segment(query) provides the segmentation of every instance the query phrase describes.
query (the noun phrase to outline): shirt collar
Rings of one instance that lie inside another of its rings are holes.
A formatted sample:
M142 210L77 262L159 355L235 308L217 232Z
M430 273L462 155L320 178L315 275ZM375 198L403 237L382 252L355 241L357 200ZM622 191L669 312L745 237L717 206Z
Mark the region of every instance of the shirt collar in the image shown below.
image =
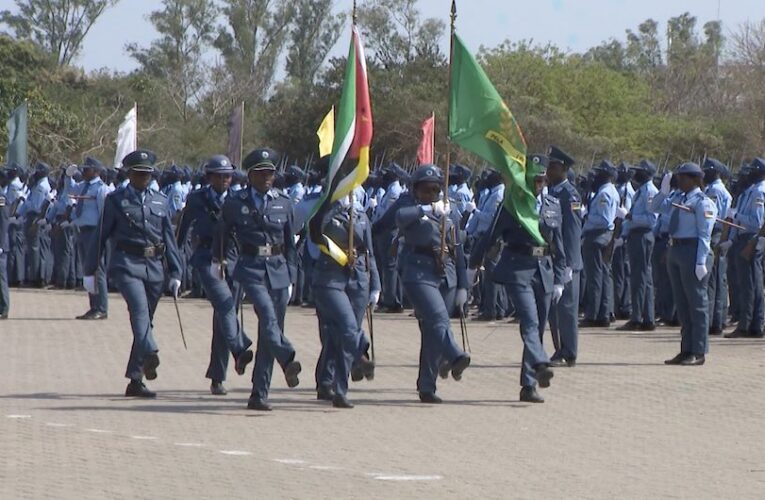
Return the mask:
M564 180L555 185L551 188L554 193L558 193L562 190L564 185L569 182L568 179L564 179Z

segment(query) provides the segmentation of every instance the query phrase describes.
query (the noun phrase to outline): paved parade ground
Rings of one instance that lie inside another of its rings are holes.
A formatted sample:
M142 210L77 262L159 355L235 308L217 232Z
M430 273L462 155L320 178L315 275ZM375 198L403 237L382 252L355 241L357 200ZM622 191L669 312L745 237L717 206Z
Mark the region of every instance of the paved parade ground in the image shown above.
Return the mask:
M311 309L289 308L286 330L304 367L299 388L289 391L280 372L275 372L271 414L246 410L250 377L237 377L230 366L227 397L211 396L204 376L209 350L211 308L204 300L183 300L180 304L189 350L183 350L172 301L163 298L154 321L161 359L158 379L147 385L158 392L157 400L125 399L123 374L131 340L126 307L121 298L112 294L108 321L86 322L71 319L83 311L88 301L82 292L13 290L11 319L0 323L0 499L37 498L567 498L762 498L765 491L765 341L713 339L705 367L666 367L662 362L679 351L679 332L663 329L644 334L591 329L582 331L578 367L557 369L543 406L518 403L520 342L517 323L469 324L473 361L462 382L442 381L438 392L446 401L438 407L419 404L415 390L419 337L416 321L407 314L375 316L377 371L375 381L352 384L349 396L357 408L341 411L315 399L313 369L319 346L315 317ZM250 309L245 316L245 328L255 338L255 318Z

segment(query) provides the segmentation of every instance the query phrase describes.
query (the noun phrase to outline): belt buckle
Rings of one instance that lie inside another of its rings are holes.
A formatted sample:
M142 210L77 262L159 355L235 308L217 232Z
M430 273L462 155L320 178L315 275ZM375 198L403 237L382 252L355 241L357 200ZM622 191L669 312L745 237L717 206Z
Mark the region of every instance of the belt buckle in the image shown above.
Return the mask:
M153 247L145 247L143 252L143 256L146 257L154 257L155 253L155 248Z
M532 252L531 251L532 256L537 257L543 257L544 255L544 247L540 247L536 246L531 248Z
M258 256L263 257L270 257L272 254L272 248L270 244L266 244L265 246L259 246L258 249Z

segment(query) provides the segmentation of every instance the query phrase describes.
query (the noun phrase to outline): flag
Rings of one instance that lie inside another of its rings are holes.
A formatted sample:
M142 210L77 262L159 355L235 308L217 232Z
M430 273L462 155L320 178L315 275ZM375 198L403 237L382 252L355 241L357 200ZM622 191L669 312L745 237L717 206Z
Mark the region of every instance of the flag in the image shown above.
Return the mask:
M28 105L25 101L15 109L6 123L8 134L7 163L10 164L14 162L21 166L27 167L27 134L28 112Z
M227 149L227 156L232 163L238 167L241 167L243 123L244 103L244 101L233 109L229 118L228 125L229 135Z
M449 104L449 136L453 142L484 159L501 173L505 184L504 207L539 244L544 244L539 228L539 217L536 208L536 195L534 186L526 180L526 160L527 146L520 128L511 112L481 67L467 49L460 38L455 34L453 40Z
M347 265L348 257L337 244L321 233L322 220L326 212L334 202L346 196L365 181L369 174L369 153L373 130L373 126L365 57L363 47L356 27L354 26L345 72L345 78L336 122L333 146L323 190L316 209L312 215L309 224L309 234L312 241L319 246L320 250L329 255L341 265Z
M319 157L323 157L332 153L334 138L334 125L335 127L334 118L334 105L324 118L316 133L319 139Z
M434 160L434 148L435 126L435 118L433 113L431 116L423 122L421 128L423 136L417 152L417 157L419 165L429 164L433 164Z
M117 138L117 145L114 163L115 168L121 168L122 164L122 159L130 153L137 149L137 105L133 105L135 106L128 112L119 128Z

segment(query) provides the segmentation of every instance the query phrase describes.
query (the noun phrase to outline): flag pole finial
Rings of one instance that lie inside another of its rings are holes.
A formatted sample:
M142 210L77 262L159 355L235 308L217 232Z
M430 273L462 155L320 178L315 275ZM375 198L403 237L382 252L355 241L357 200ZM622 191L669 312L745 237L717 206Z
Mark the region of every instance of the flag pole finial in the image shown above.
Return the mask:
M451 7L450 15L451 23L451 30L453 34L455 29L455 24L457 16L456 0L452 0Z
M353 1L352 14L352 24L355 26L357 23L357 4L356 0Z

